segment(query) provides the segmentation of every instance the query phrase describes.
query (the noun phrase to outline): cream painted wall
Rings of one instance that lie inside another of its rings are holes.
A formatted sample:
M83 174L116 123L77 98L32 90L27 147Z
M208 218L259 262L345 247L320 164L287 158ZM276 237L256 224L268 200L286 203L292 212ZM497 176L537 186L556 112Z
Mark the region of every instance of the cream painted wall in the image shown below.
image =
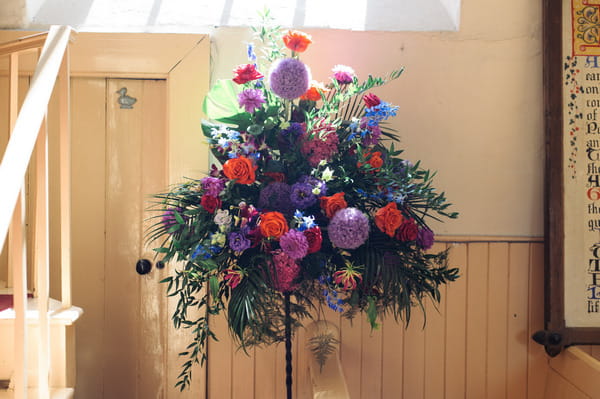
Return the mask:
M543 236L543 168L544 146L542 119L541 3L536 1L509 0L501 1L463 0L460 31L435 33L413 32L359 32L336 30L310 30L314 43L301 58L311 66L314 79L326 80L334 64L345 64L353 67L361 79L369 74L382 75L399 66L407 68L402 78L375 92L386 100L400 106L399 113L392 124L400 132L407 159L414 161L421 159L424 166L437 171L437 187L446 192L461 214L460 218L435 227L438 233L459 235ZM237 28L218 28L213 33L213 78L229 78L234 65L246 62L246 51L243 42L251 39L249 30Z

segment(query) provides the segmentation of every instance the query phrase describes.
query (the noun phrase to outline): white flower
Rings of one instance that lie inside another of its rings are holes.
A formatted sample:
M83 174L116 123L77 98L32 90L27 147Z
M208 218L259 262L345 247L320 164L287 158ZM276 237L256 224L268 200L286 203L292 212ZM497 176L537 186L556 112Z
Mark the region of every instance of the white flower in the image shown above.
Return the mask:
M231 225L232 221L232 217L229 213L229 210L218 209L216 212L214 219L215 224L219 225L220 226L227 226Z
M326 182L331 181L333 178L333 170L328 167L326 167L324 171L323 169L322 176L322 180Z

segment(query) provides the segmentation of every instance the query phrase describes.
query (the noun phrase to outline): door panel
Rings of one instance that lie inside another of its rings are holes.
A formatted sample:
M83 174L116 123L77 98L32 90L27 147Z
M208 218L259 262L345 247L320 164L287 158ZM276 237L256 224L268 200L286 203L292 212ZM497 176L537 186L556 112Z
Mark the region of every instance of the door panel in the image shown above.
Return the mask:
M170 326L163 287L158 283L166 272L157 270L142 277L135 272L135 262L141 258L152 259L152 253L145 249L143 243L144 218L149 195L164 190L166 185L165 80L73 79L72 96L73 166L73 301L86 312L77 325L77 398L165 398L166 373L165 330ZM121 108L117 91L126 86L129 96L138 99L131 109Z

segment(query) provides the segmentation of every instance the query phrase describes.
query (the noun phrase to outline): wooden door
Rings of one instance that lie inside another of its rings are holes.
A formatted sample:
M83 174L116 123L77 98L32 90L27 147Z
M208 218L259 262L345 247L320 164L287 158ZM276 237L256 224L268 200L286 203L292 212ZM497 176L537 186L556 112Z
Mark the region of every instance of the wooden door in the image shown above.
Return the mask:
M76 398L165 398L169 389L166 370L168 366L167 335L170 326L164 290L159 282L168 272L160 270L141 276L135 272L136 260L143 258L152 259L152 253L144 247L143 238L145 212L150 194L164 190L166 186L166 81L152 80L73 78L72 86L73 239L73 302L84 309L84 314L76 326L77 346ZM131 109L120 107L118 92L125 87L129 96L137 99Z

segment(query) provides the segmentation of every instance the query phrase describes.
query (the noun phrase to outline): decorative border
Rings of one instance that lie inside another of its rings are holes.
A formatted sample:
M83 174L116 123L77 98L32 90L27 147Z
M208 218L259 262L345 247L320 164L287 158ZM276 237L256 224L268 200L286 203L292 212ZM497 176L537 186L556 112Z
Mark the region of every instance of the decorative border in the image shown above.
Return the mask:
M564 282L565 278L564 261L565 248L564 217L565 204L564 195L564 176L572 176L576 167L572 153L578 151L578 121L582 119L581 112L575 105L563 104L563 90L574 90L570 94L576 98L581 92L581 85L577 83L577 64L574 58L577 55L594 55L593 50L600 56L600 45L580 47L586 54L570 54L568 58L563 55L563 40L574 40L574 30L569 32L569 38L563 38L563 6L570 8L572 18L586 6L600 6L583 0L543 0L543 61L544 127L546 136L545 181L544 199L545 203L545 329L535 333L532 338L545 347L547 353L552 356L559 354L564 347L577 344L600 344L600 327L565 327ZM569 134L573 139L569 141L568 148L563 139L565 134ZM567 133L565 132L564 117L569 117ZM568 159L563 162L565 151L570 151ZM573 48L580 44L573 41Z
M600 55L600 3L594 2L587 0L572 0L571 7L572 31L572 56L583 55Z

